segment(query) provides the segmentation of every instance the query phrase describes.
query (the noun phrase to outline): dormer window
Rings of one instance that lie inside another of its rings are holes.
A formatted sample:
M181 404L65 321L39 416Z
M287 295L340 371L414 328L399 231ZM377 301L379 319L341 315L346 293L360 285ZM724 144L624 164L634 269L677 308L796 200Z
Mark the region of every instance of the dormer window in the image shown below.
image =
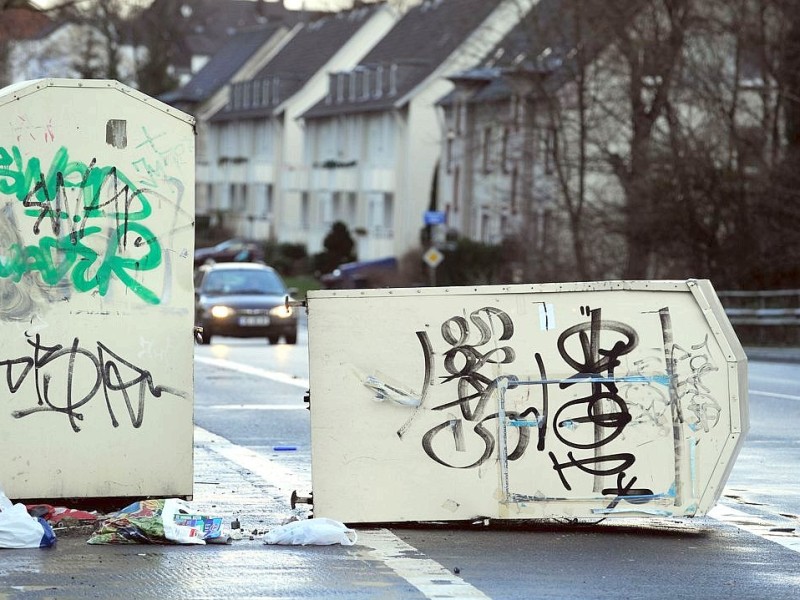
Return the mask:
M383 94L383 66L379 64L376 68L376 80L375 91L374 98L381 98Z
M370 70L364 69L362 72L362 99L368 99L370 95Z
M397 74L398 68L397 64L393 63L390 67L389 76L389 95L393 96L397 94Z
M275 77L272 82L272 105L277 105L280 100L280 79L277 77Z

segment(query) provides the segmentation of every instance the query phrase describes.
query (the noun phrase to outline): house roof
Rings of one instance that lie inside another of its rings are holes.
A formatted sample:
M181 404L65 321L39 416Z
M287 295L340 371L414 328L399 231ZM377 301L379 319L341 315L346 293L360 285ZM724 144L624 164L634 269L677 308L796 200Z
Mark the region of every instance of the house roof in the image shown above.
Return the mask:
M449 76L458 88L441 99L436 104L448 106L465 93L469 94L467 101L475 103L487 102L507 98L514 93L513 82L515 78L531 80L536 79L544 84L546 89L556 88L573 77L575 64L574 58L577 43L574 20L568 17L563 5L563 0L540 0L534 8L473 68ZM587 2L581 6L580 19L585 34L582 41L583 50L590 55L596 54L608 41L608 32L599 31L597 10L603 10L603 2Z
M409 10L385 37L366 55L355 69L346 73L332 74L330 94L304 114L302 118L315 118L344 113L377 111L390 109L436 70L500 4L501 0L425 0L420 4Z
M379 5L369 5L323 17L304 25L250 81L233 84L228 105L214 116L211 120L223 120L273 115L282 103L299 91L377 11L383 8Z
M173 62L178 66L189 68L192 56L213 56L226 45L231 36L243 30L278 23L290 26L306 20L312 20L325 13L289 10L284 7L283 2L269 2L262 0L185 0L179 7L175 6L176 0L156 0L138 17L136 26L142 30L153 27L153 22L157 23L168 14L177 14L182 23L172 28L183 33L180 39L173 40L176 46Z
M227 42L186 85L179 89L162 95L159 99L170 104L177 103L200 103L207 99L228 83L238 70L262 47L278 32L281 27L280 23L276 23L239 32L227 38Z
M0 11L0 41L38 39L54 28L52 20L44 13L33 8L18 7L20 8L7 8Z

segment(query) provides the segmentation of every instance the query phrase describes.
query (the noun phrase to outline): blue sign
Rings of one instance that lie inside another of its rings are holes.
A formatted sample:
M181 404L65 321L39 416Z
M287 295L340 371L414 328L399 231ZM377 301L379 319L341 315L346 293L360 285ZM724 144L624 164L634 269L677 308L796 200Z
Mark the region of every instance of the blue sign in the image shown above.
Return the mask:
M445 224L446 220L446 213L442 211L426 211L424 214L424 225L438 225Z

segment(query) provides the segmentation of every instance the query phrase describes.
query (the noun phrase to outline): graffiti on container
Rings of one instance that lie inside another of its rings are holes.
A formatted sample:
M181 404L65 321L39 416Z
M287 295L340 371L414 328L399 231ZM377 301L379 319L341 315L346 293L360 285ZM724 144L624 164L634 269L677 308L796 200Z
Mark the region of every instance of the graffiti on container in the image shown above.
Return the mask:
M687 350L675 344L673 351L673 359L676 369L676 391L680 406L685 406L691 414L685 421L692 430L702 429L705 433L718 424L721 411L721 407L711 394L711 390L707 382L710 374L719 371L718 367L713 363L708 346L708 334L702 342L690 346Z
M132 426L138 429L144 422L146 401L151 398L160 398L165 394L187 399L188 394L181 390L155 383L151 372L125 358L100 341L93 343L91 348L82 344L76 336L68 346L44 344L39 333L26 336L31 349L29 354L0 360L0 365L5 371L5 386L13 398L26 387L31 391L25 397L36 397L36 405L28 408L13 410L12 417L19 419L40 413L59 413L66 416L73 431L81 431L79 424L84 418L83 410L91 401L103 396L113 428L120 426L114 407L121 402L126 410Z
M170 179L168 172L170 167L183 165L193 160L188 147L181 143L171 146L165 143L167 134L164 132L160 133L150 132L146 127L142 126L142 141L135 147L139 154L137 158L130 163L138 177L139 186L149 189L157 188L161 181Z
M428 458L450 469L472 469L497 458L499 433L511 432L501 447L503 461L516 461L532 450L532 429L537 431L535 451L546 454L565 491L573 489L573 478L583 474L594 477L596 491L633 503L647 502L654 497L651 489L635 487L636 453L618 445L611 451L612 441L621 440L627 427L648 423L667 433L675 424L670 411L679 402L676 413L681 424L707 431L719 420L719 406L711 395L706 376L718 369L713 364L707 338L686 350L672 342L669 308L658 311L662 327L671 332L663 335L664 348L657 354L632 357L640 342L636 329L621 321L603 319L601 308L581 310L589 319L563 330L557 341L558 356L569 371L565 377L550 380L542 354L531 350L538 378L519 378L524 363L511 343L515 330L511 315L495 307L484 307L465 316L452 316L441 325L441 337L446 349L440 355L445 373L438 378L438 385L456 384L452 400L428 408L434 413L445 413L447 417L422 435L421 445ZM525 389L524 409L505 410L505 392L515 390L518 395ZM427 365L435 364L434 347L423 330L418 332ZM558 391L571 391L569 400L559 404L553 401ZM614 477L615 484L603 485L606 477Z
M151 191L137 187L114 166L100 166L94 157L87 163L71 159L65 146L58 149L49 168L45 171L39 158L24 159L19 147L0 147L0 194L13 197L25 207L24 215L32 220L31 230L38 238L38 244L25 245L18 240L0 240L7 247L0 249L0 277L17 282L27 273L37 272L46 285L56 286L68 280L77 292L95 291L102 296L107 294L111 281L115 278L148 304L159 304L159 296L139 281L137 274L155 269L162 263L162 249L157 238L144 222L152 215Z

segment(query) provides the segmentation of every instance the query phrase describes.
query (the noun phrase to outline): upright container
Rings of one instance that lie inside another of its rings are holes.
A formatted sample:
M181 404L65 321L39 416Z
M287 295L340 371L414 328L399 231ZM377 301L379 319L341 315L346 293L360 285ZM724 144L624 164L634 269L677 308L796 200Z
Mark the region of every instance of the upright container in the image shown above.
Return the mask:
M193 328L194 160L194 120L190 117L115 81L50 79L22 82L0 90L0 449L0 486L10 498L191 496L193 476Z
M705 514L717 502L748 427L747 359L708 280L690 281L621 281L563 284L309 292L308 303L313 504L315 516L335 518L347 523L476 519L603 518L611 516L696 516Z

